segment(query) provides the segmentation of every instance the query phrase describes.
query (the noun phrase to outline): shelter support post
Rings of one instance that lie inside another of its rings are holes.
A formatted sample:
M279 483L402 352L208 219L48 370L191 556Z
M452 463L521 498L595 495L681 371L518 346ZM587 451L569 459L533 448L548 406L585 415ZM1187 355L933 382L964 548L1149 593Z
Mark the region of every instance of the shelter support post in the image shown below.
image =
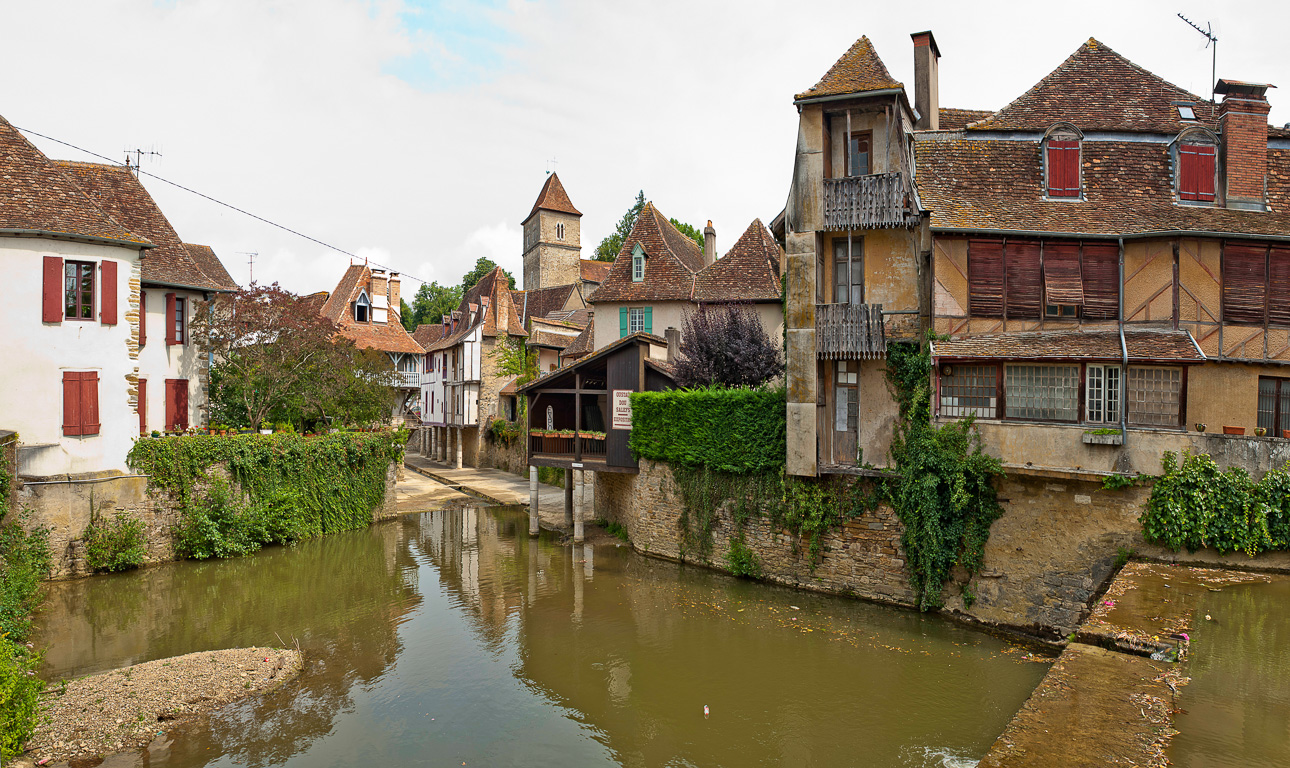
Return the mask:
M529 466L529 488L530 492L529 515L529 532L530 536L537 536L539 532L539 497L538 468L535 466Z
M564 516L563 523L566 528L571 528L573 524L574 492L574 475L577 470L569 469L564 469Z
M573 527L573 539L575 543L582 543L585 538L584 528L585 508L585 470L577 469L572 471L576 482Z

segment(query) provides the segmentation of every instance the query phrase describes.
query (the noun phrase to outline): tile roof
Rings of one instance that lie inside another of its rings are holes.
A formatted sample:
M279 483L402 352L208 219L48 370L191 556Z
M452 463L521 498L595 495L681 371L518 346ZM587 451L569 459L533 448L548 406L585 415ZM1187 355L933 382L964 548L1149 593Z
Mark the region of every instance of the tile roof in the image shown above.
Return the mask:
M977 110L940 107L939 112L939 130L955 130L964 128L967 124L985 119L995 113L990 110Z
M727 254L702 270L695 276L694 300L698 302L764 301L779 301L781 296L780 266L782 255L778 245L760 219L755 219Z
M211 247L203 245L183 243L185 250L205 275L218 286L230 290L237 290L239 287L228 272Z
M592 301L650 301L673 300L689 301L693 298L693 275L703 268L702 250L694 241L680 231L649 201L639 215L604 281L588 299ZM632 281L632 251L639 242L646 255L645 280L638 282Z
M591 316L590 310L584 307L574 310L552 312L548 314L546 319L551 320L557 320L583 329L590 322Z
M1121 360L1123 356L1118 331L1066 331L995 333L948 340L938 340L932 343L932 356L944 358ZM1206 359L1189 332L1166 330L1125 330L1125 344L1131 361L1202 362Z
M853 45L826 73L813 87L795 96L796 100L891 89L903 89L903 84L893 79L867 37L862 35Z
M1185 231L1284 236L1290 233L1290 149L1268 149L1267 190L1268 213L1175 204L1168 145L1162 143L1085 141L1082 145L1084 201L1043 200L1041 148L1037 141L970 140L953 133L921 135L915 145L918 189L924 207L931 210L933 229L1003 230L1098 235L1128 235Z
M584 259L579 260L580 279L587 282L602 283L609 272L613 262Z
M320 313L337 325L339 334L354 341L359 347L372 348L388 352L415 354L422 354L426 351L403 327L398 318L397 309L389 310L387 323L370 322L362 323L355 321L349 310L350 303L358 298L361 291L368 290L370 298L371 271L364 263L348 267L337 286L323 304Z
M537 198L529 215L524 221L526 222L540 210L550 210L579 216L583 215L572 204L556 173L552 172L548 176Z
M464 295L458 309L460 319L457 329L453 332L445 335L428 347L426 351L447 349L457 344L477 328L481 329L482 337L492 337L500 335L516 336L524 338L528 336L512 298L512 292L508 286L509 281L501 267L497 267L482 278ZM476 315L471 323L472 312ZM484 300L488 299L486 308Z
M132 231L145 237L157 246L145 254L141 269L143 282L203 289L231 289L236 287L218 281L203 270L146 189L130 171L123 166L59 160L53 163L66 177L79 186L95 205ZM227 273L221 265L219 271L227 278ZM209 257L219 263L212 251Z
M569 335L557 333L544 329L535 328L531 330L528 342L530 346L543 346L562 350L568 347L577 337L577 335Z
M444 327L442 323L418 324L418 326L411 335L414 340L424 348L428 349L430 345L442 338L444 334Z
M342 317L348 314L348 309L351 302L357 299L360 289L370 284L370 271L366 265L360 264L351 264L347 269L338 283L336 289L332 292L322 308L321 313L330 320L338 323Z
M1216 126L1216 106L1207 100L1166 81L1130 61L1091 37L1056 69L1015 100L989 117L970 124L967 130L1020 130L1043 131L1060 121L1069 121L1083 131L1138 131L1174 133L1197 122L1182 122L1174 102L1193 103L1198 122L1212 128Z
M4 118L0 116L0 230L32 230L64 235L97 238L133 245L150 245L149 240L141 233L133 232L93 202L81 187L61 171Z
M599 359L618 348L635 343L642 343L666 346L666 339L643 331L630 334L620 338L590 354L581 354L576 364L580 365L593 359ZM525 384L519 388L520 392L531 390L539 386L549 383L551 379L570 373L570 369L567 365L556 370L543 373L536 379ZM562 353L561 360L572 360L570 355ZM648 353L644 356L648 359Z
M516 290L510 291L511 299L522 325L526 325L531 318L548 316L552 311L566 310L571 298L576 297L575 304L582 304L581 295L576 284L568 284L524 291Z
M303 306L309 311L317 312L321 314L322 310L328 299L330 294L325 291L321 291L315 293L300 297Z
M590 320L585 328L571 343L562 350L559 356L562 362L568 360L574 360L590 354L593 348L594 330L594 320Z

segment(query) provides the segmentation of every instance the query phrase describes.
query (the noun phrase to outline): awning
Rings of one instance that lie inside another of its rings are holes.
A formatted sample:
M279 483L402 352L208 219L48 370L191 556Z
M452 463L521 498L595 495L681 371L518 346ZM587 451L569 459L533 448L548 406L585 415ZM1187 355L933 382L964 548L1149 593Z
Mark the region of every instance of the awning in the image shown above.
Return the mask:
M1079 360L1118 361L1123 358L1118 330L1102 331L1059 331L986 334L932 343L932 356L943 359L1038 360ZM1184 330L1126 330L1124 334L1129 360L1137 363L1150 362L1181 364L1202 363L1207 359L1189 332Z
M1057 244L1045 243L1043 250L1044 285L1048 304L1084 305L1084 297L1080 266L1080 244Z

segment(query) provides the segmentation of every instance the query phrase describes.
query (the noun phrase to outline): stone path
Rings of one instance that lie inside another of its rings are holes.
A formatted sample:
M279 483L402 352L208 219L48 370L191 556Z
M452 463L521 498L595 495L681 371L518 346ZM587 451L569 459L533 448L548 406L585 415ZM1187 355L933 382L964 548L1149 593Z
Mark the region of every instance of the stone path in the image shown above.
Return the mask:
M498 469L465 467L457 469L414 453L407 453L405 457L405 466L411 471L405 476L409 478L419 475L442 484L452 492L469 494L495 504L529 506L529 480ZM564 520L564 489L553 485L539 484L539 514L542 527L562 531L568 530ZM594 509L594 486L589 484L586 489L587 510ZM590 512L586 521L590 523Z

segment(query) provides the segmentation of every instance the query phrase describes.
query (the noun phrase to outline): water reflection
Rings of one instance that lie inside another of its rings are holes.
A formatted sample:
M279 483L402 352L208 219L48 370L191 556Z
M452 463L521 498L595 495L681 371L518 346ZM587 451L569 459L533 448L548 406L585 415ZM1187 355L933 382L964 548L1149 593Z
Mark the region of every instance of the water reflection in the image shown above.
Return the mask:
M369 529L230 562L162 565L136 574L57 585L41 621L51 677L79 674L191 651L298 638L307 656L301 679L268 696L234 705L179 733L169 747L149 755L149 765L336 765L362 762L543 765L943 765L945 755L982 755L1040 678L1047 667L1022 663L999 641L931 617L746 582L637 556L611 543L568 545L547 534L530 540L525 515L514 509L466 509L410 515Z

